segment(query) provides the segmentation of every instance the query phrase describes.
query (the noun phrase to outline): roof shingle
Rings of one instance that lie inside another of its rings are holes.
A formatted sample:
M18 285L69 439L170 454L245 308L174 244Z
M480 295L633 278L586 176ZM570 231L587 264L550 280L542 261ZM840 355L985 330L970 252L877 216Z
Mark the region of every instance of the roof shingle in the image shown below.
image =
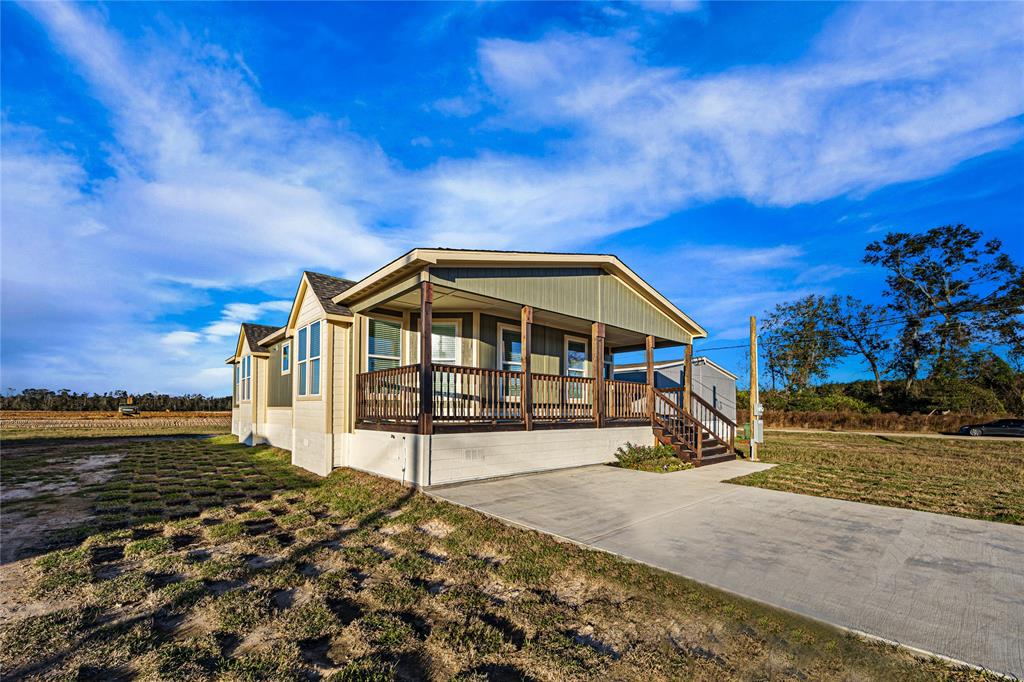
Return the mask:
M349 280L311 271L304 272L314 292L328 314L348 315L352 314L349 307L332 302L333 298L356 284L356 282Z
M267 348L259 344L259 341L276 331L278 327L248 323L243 323L242 328L251 352L265 352Z

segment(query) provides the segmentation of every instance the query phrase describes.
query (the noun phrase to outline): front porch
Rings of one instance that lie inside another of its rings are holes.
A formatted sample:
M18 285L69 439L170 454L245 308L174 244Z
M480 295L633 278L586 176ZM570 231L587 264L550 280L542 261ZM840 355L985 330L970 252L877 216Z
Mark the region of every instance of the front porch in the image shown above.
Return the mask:
M389 284L351 306L359 321L355 336L359 367L353 386L353 429L419 435L632 427L635 440L638 427L648 429L641 442L659 442L671 446L678 456L699 465L734 458L735 424L691 392L689 382L676 393L657 390L653 378L654 349L684 346L687 360L692 357L693 333L668 319L657 305L639 300L615 279L589 270L491 271L457 271L437 269ZM645 382L613 380L615 352L645 351L648 369Z

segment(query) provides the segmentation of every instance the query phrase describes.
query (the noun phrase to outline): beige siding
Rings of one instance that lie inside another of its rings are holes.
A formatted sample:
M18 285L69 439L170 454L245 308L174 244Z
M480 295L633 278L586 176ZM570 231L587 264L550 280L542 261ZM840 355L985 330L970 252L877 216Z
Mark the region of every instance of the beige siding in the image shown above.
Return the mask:
M268 375L268 358L254 357L253 366L253 391L252 395L253 405L253 420L256 426L256 434L263 435L262 425L266 423L267 413Z
M329 376L330 358L322 355L321 366L321 396L313 398L306 396L301 397L297 395L299 380L293 380L293 407L294 445L292 451L292 463L321 475L327 475L332 467L333 456L329 434L325 433L326 413L324 395L325 381ZM324 313L313 292L307 287L303 293L303 298L299 306L294 328L298 329L314 321L324 319ZM327 351L326 322L322 327L321 348L323 353ZM298 370L298 349L293 353L296 360L294 371Z

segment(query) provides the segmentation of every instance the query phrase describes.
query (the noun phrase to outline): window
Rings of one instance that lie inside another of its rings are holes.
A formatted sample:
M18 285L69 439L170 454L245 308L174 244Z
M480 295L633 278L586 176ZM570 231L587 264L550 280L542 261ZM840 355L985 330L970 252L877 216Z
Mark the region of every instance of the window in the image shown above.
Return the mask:
M291 341L286 341L281 348L281 374L283 375L290 374L291 368L291 356L290 352L291 348Z
M588 347L588 341L582 338L566 336L564 345L565 359L565 374L569 377L582 378L586 376L586 366ZM584 385L578 381L566 386L566 399L577 401L585 399Z
M246 401L251 400L251 356L245 356L241 362L241 366L239 392L239 399Z
M584 377L586 374L586 365L588 350L588 341L580 338L566 336L565 341L565 372L567 376Z
M240 399L240 363L236 362L233 366L234 372L234 401L236 405Z
M432 362L441 364L456 365L461 364L461 352L460 325L458 321L441 321L432 323Z
M367 367L369 371L394 368L401 365L401 324L396 321L383 320L370 318L367 330Z
M523 372L522 357L522 336L520 328L498 324L498 335L499 345L497 358L500 369L508 371ZM498 390L505 400L518 401L521 390L521 380L517 377L501 380Z
M298 396L320 396L321 338L321 321L316 321L300 329L297 336L298 354L296 367L298 374Z
M499 368L503 370L512 371L522 371L522 342L520 329L503 325L499 325Z
M718 407L717 390L717 386L712 385L712 405L716 410Z

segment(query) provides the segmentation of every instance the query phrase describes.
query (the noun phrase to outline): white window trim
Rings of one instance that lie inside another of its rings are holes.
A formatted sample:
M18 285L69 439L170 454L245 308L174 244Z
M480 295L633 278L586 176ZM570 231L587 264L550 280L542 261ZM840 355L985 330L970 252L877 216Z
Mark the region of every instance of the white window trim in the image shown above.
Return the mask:
M432 325L436 323L454 323L456 327L456 336L457 342L456 347L457 351L454 366L462 366L462 318L450 318L434 317L432 320ZM420 350L420 344L417 344L416 352L417 362L419 362Z
M291 350L291 339L283 343L281 347L281 364L282 366L280 371L281 375L291 375L291 369L294 363L294 359ZM288 358L288 368L284 369L285 348L288 350L287 356Z
M566 334L563 340L563 364L565 376L577 376L585 378L587 377L586 363L588 358L590 358L591 364L591 374L593 374L593 368L594 364L590 351L590 342L589 338L570 335ZM570 374L568 356L570 341L583 342L585 349L585 355L584 366L582 374Z
M404 366L404 344L400 341L404 338L404 334L400 332L399 356L393 356L377 354L372 354L368 351L370 347L369 340L370 320L374 320L398 324L401 332L406 331L403 319L389 317L387 316L375 316L367 315L363 331L363 346L366 350L364 357L364 366L366 371L369 371L370 358L381 359L393 359L398 358L398 366Z
M240 386L239 390L240 394L239 403L251 403L251 386L252 368L251 355L242 356L241 363L242 366L240 374Z
M519 334L521 339L522 329L520 325L515 325L504 323L497 324L496 362L496 369L504 370L503 362L504 352L504 336L503 332L508 330L515 331ZM520 362L521 372L523 368Z
M314 319L296 330L295 338L297 343L299 330L306 329L306 359L299 363L297 351L293 361L297 370L305 372L307 393L299 394L299 381L295 380L296 399L304 401L320 401L323 397L324 367L324 332L326 325L326 321L322 319ZM320 344L320 354L314 358L309 351L312 339L311 326L319 322ZM318 386L320 390L316 393L309 392L312 386L312 374L310 370L314 359L320 359L319 377Z

